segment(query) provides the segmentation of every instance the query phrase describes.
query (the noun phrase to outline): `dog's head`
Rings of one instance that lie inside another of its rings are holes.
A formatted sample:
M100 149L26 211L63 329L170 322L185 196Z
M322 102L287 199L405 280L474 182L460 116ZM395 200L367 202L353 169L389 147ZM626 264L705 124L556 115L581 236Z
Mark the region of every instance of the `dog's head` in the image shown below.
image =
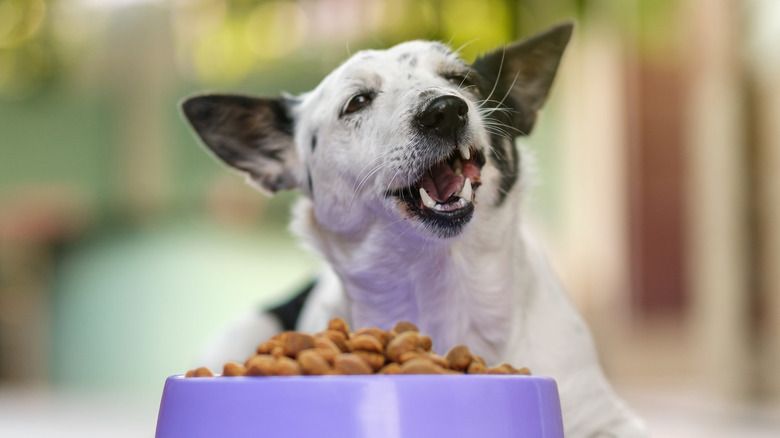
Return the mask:
M183 112L206 145L223 161L248 175L253 182L267 191L298 188L313 202L315 219L326 228L346 231L370 222L405 223L423 237L448 238L460 234L479 208L499 207L518 179L520 157L513 138L529 134L554 78L562 54L571 34L572 24L566 23L526 40L488 53L469 65L441 43L413 41L382 51L358 52L328 76L313 91L296 97L263 98L233 95L200 95L184 101Z

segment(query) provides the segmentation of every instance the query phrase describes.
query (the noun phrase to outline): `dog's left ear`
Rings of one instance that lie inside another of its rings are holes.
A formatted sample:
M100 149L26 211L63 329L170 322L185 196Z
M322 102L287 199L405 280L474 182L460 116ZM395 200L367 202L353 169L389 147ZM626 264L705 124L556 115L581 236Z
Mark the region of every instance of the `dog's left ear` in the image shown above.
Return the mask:
M537 112L546 100L564 50L571 36L574 26L572 22L564 22L530 38L491 52L480 57L472 64L473 69L486 79L492 92L491 100L499 101L504 97L504 103L515 110L513 121L514 126L524 134L529 134L535 122Z
M298 186L298 178L300 164L293 141L293 120L290 114L292 98L282 97L274 99L253 97L238 95L222 95L211 94L195 96L185 99L181 105L184 114L201 139L215 155L227 164L247 174L255 184L272 193L284 189L292 189Z

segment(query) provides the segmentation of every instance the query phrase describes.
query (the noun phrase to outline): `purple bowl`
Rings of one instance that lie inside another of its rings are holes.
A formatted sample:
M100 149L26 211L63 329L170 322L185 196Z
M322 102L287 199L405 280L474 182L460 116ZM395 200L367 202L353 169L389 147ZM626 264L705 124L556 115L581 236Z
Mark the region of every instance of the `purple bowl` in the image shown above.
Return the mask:
M245 437L372 438L488 437L493 438L564 438L559 397L555 380L545 377L509 375L371 375L366 376L246 377L186 378L180 376L169 377L165 384L157 423L156 438L241 438Z

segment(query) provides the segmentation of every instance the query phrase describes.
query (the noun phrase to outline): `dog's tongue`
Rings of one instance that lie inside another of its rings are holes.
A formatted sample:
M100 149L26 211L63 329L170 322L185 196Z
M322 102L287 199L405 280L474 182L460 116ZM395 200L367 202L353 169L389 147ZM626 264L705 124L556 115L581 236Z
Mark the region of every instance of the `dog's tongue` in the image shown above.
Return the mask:
M420 184L426 191L431 198L439 203L445 203L462 185L465 179L464 177L456 174L448 163L445 161L434 166L425 173Z

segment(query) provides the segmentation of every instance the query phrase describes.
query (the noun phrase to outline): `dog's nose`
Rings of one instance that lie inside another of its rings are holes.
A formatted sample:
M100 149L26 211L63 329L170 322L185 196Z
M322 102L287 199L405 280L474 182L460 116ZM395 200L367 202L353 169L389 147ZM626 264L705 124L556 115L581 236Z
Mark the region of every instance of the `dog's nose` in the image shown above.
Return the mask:
M428 104L424 110L418 115L417 120L422 127L432 130L441 137L449 139L454 138L464 127L468 119L467 115L469 109L467 103L462 99L456 96L448 95L444 95L436 98Z

